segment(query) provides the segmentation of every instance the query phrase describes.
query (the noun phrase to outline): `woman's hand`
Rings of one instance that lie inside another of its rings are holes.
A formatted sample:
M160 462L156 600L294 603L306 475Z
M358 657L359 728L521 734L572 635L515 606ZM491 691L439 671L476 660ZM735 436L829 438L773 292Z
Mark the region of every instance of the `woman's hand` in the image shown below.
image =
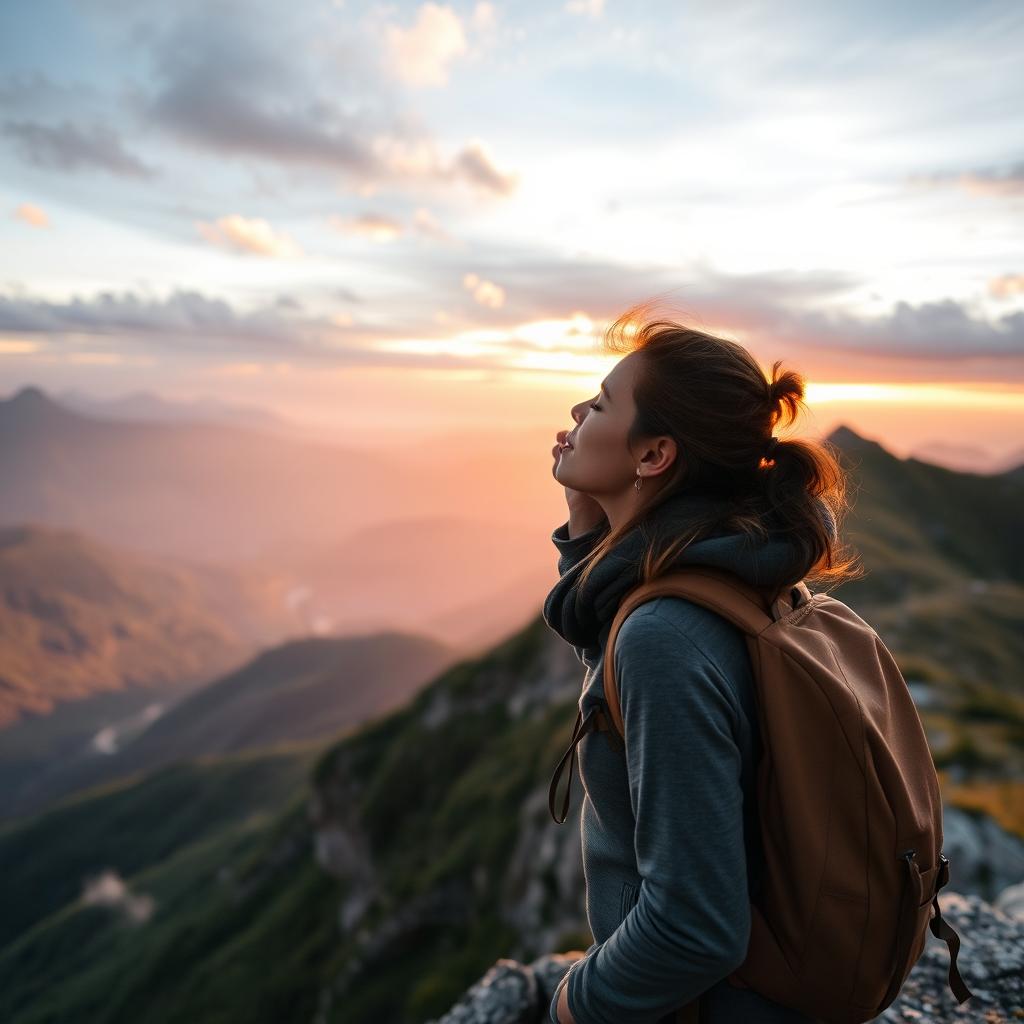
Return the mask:
M606 519L604 508L593 498L584 492L567 487L564 487L569 514L569 536L573 537L589 531ZM556 443L552 450L553 458L552 475L557 479L555 472L559 459L559 454L569 431L561 429L556 436Z
M575 1024L575 1021L569 1009L567 991L569 985L562 985L559 994L558 1001L556 1007L556 1016L560 1024Z

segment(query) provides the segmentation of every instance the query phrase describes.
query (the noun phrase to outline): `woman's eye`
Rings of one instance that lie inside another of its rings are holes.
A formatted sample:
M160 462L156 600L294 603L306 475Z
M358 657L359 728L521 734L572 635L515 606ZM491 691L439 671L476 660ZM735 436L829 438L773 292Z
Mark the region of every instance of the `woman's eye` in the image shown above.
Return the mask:
M597 411L601 411L601 407L599 406L595 403L590 403L590 408L591 408Z

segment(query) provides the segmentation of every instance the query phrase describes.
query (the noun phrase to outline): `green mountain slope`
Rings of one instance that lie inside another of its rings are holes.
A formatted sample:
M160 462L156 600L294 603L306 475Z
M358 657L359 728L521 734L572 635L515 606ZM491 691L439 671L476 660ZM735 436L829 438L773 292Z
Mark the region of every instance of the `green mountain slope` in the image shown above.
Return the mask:
M515 938L494 911L481 911L473 927L472 953L452 968L448 933L479 898L494 897L517 836L515 808L546 773L568 726L568 704L550 708L551 686L563 693L576 665L539 621L485 658L448 669L407 707L376 720L311 759L312 746L266 759L252 755L175 766L107 791L90 791L41 816L0 831L0 867L21 866L5 883L4 901L17 909L0 949L0 1018L25 1024L81 1015L92 1022L136 1019L277 1021L310 1015L318 992L352 969L352 953L372 931L381 953L363 960L374 981L359 973L346 999L345 1019L370 1020L420 978L435 978L421 999L432 1006L453 996ZM346 811L367 823L374 907L349 943L338 939L339 906L354 893L351 881L335 879L320 866L334 855L316 850L328 833L314 825L317 816L334 812L324 805L310 818L307 806L325 796L342 765L354 765L353 783L362 794ZM145 922L130 928L110 907L87 905L77 898L85 871L112 865L131 890L152 895L157 908ZM398 950L386 939L405 898L410 900L409 932L397 929ZM29 852L49 846L53 854L32 867ZM57 836L78 834L73 858ZM324 783L310 789L303 778ZM261 817L258 807L278 809Z
M71 901L78 888L69 885L38 912L20 911L20 924L0 949L0 1017L18 1024L63 1019L98 1021L274 1022L317 1018L327 1024L406 1024L442 1014L500 956L523 960L558 949L585 948L591 937L580 927L583 883L578 870L578 822L556 827L547 813L547 782L569 739L583 668L539 616L505 643L445 670L401 707L336 738L306 763L308 774L283 783L265 819L231 819L205 833L183 819L176 848L168 836L119 870L132 891L153 893L156 911L133 932L115 923L109 910ZM966 806L974 798L1024 838L1024 814L1015 822L1012 805L1024 790L1024 732L1019 697L1019 541L999 524L1021 506L1016 483L987 477L992 494L976 494L965 480L950 481L948 500L938 478L855 439L844 454L858 464L860 498L847 527L863 553L869 576L839 595L878 627L913 686L943 771L944 796ZM28 906L66 874L56 830L23 835L27 822L0 834L0 863L26 860L47 840L54 848L41 878L16 877ZM117 812L94 791L80 798L96 816L92 827L111 841L138 833L134 815L158 810L144 799ZM972 500L985 543L952 542ZM909 537L898 514L904 506L919 532ZM570 808L579 809L578 779Z
M106 692L190 684L230 669L260 646L302 630L302 621L285 606L286 583L267 574L191 564L120 549L71 530L39 525L0 527L0 664L0 728L15 722L23 712L48 713L59 703Z
M30 813L58 796L164 764L174 759L203 754L228 753L275 744L330 736L401 704L456 656L447 646L427 637L388 631L360 636L305 637L262 651L240 667L179 697L154 721L129 729L127 735L108 736L101 751L91 716L79 715L84 729L60 735L58 725L46 719L11 727L7 735L11 740L0 755L0 812L9 816Z

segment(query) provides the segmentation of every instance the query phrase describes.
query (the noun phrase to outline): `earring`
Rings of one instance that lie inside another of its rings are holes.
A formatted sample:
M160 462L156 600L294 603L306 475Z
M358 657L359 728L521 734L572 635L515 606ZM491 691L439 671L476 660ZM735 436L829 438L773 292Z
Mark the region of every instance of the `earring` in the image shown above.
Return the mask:
M637 471L637 479L634 484L635 489L638 493L642 487L643 479L640 475L640 469L638 466Z

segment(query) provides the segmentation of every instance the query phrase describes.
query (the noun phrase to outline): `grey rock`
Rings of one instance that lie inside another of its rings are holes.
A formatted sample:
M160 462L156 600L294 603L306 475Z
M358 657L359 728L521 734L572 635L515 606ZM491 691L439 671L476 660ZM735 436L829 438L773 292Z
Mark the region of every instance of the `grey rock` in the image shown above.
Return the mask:
M877 1020L886 1024L913 1020L933 1024L957 1021L995 1023L1024 1019L1024 919L1010 917L975 894L963 894L941 890L938 903L944 916L961 937L958 968L973 997L962 1004L957 1003L948 985L949 957L947 944L928 932L928 941L921 958L912 970L896 1000Z
M929 932L925 949L894 1002L874 1021L880 1024L914 1021L924 1024L948 1024L952 1022L976 1022L980 1024L1001 1024L1024 1019L1024 916L1011 916L974 894L963 894L944 890L938 895L942 914L961 937L958 968L973 997L958 1005L948 985L949 957L947 944ZM583 951L543 956L528 964L502 958L442 1018L426 1024L547 1024L549 1006L558 982ZM1006 890L999 898L1019 908L1021 884Z
M990 903L1005 888L1024 879L1024 840L1002 829L994 819L987 815L969 813L955 806L943 805L943 851L950 861L950 887L959 892L977 894Z
M994 905L996 909L1013 918L1024 920L1024 880L1022 882L1006 887L997 898Z
M433 1021L429 1024L537 1024L541 995L537 973L529 966L510 959L499 959L477 983L473 985L453 1007L438 1021Z

